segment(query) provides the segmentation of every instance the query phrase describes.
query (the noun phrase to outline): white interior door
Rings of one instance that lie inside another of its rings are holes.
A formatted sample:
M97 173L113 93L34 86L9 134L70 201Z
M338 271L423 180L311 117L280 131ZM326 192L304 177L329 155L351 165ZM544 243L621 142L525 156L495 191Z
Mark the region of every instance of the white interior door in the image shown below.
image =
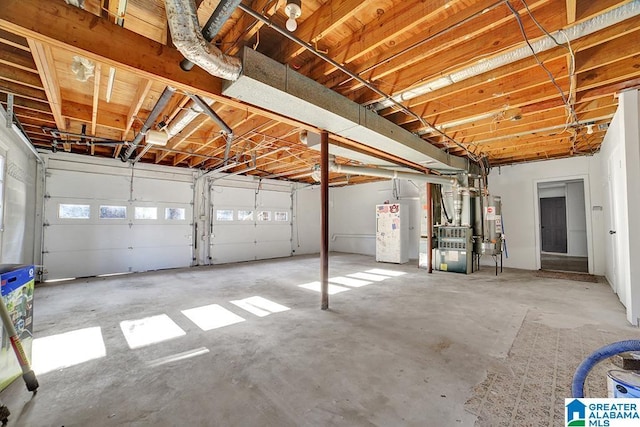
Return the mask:
M617 232L618 216L620 211L619 188L618 186L621 181L621 164L620 149L615 149L608 160L608 182L609 204L610 211L609 213L606 246L608 259L606 264L610 267L606 269L608 279L623 305L627 306L627 297L625 287L621 280L621 267L619 261L620 248Z

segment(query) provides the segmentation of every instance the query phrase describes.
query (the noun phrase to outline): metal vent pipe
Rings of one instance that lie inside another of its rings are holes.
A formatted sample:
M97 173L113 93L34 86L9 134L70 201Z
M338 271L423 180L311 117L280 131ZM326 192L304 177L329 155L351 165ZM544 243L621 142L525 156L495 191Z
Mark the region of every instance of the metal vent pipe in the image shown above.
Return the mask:
M153 126L155 121L166 106L174 93L175 93L175 89L171 86L167 86L153 108L143 125L140 131L131 142L126 152L121 156L121 160L125 162L129 159L148 131Z
M165 9L173 43L185 58L214 76L227 80L235 81L240 75L242 68L241 61L237 58L223 54L219 49L205 40L201 32L194 0L165 0Z
M358 175L378 177L392 179L404 179L443 185L453 186L457 185L457 180L453 177L447 177L443 176L422 174L407 172L378 168L370 168L339 164L330 161L329 167L331 172L354 175Z

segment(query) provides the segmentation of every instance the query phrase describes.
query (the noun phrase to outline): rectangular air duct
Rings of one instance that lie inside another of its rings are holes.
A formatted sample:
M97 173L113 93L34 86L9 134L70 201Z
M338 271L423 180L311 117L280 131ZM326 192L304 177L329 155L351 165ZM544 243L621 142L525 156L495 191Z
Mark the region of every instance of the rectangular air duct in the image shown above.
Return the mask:
M224 82L223 94L269 110L388 153L438 171L456 171L469 170L471 164L467 159L450 155L417 136L336 92L251 49L245 48L242 55L243 70L239 78L232 82Z

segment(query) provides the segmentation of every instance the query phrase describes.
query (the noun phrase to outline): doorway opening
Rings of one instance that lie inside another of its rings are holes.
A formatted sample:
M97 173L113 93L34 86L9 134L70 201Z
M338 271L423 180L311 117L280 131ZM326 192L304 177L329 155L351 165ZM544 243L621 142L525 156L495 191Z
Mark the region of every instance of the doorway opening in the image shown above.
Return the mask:
M542 270L562 271L588 273L589 269L584 183L582 179L562 181L538 183L538 198L540 217L540 265Z

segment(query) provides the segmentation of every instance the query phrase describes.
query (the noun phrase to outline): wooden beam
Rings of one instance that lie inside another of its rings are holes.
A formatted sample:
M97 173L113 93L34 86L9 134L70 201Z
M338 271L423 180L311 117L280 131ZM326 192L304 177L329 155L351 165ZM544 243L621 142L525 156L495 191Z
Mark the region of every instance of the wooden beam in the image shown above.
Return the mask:
M14 83L23 85L31 88L43 90L43 84L39 76L36 74L22 70L12 67L8 67L0 67L0 81L6 81Z
M22 85L21 84L3 80L0 80L0 92L7 93L12 93L17 96L22 98L29 99L36 101L43 101L48 102L46 94L43 90L39 89L35 89L31 87Z
M133 97L129 111L127 115L126 125L124 129L122 135L122 139L126 139L130 129L131 129L136 117L138 114L150 90L152 85L152 81L147 79L141 79L138 85L136 92Z
M341 25L350 18L365 8L370 7L369 2L358 0L329 0L310 16L305 18L296 30L295 35L299 38L312 44L316 43L326 34L328 34ZM306 49L290 41L280 45L279 51L272 56L286 62L302 53Z
M638 31L627 33L616 38L584 50L575 53L576 65L576 72L580 73L636 55L640 54L640 27Z
M70 119L79 121L84 123L91 124L93 119L93 111L91 106L80 104L75 102L67 101L63 106L61 113L63 117L67 117ZM100 116L97 125L121 131L123 130L126 124L126 117L123 115L114 113L104 109L100 111Z
M69 50L100 63L118 68L123 68L134 74L147 79L156 79L179 89L207 96L220 95L221 87L221 79L214 77L197 67L188 73L183 72L179 66L182 56L178 51L127 30L105 19L73 6L67 5L63 2L42 2L38 0L3 0L3 6L0 10L0 28L49 45ZM115 49L111 46L120 46Z
M604 85L616 83L635 78L640 77L640 55L624 59L593 69L584 73L577 74L577 87L579 91L593 88Z
M22 50L30 53L30 49L25 38L14 34L10 32L0 29L0 43L11 46Z
M93 93L92 104L91 127L91 135L96 135L97 120L98 112L98 108L100 96L100 87L102 71L102 65L98 62L95 67L94 74L94 80Z
M576 20L577 8L577 0L566 0L566 6L567 24L569 25L573 24Z
M365 24L349 38L342 40L336 45L329 48L329 55L340 64L348 64L360 58L369 55L378 48L383 48L389 44L399 44L414 34L412 30L423 24L453 13L453 10L449 11L444 7L449 3L445 0L436 0L427 2L417 1L405 1L398 3L398 7L392 9L389 13L385 13L378 18ZM328 75L336 69L333 65L315 60L302 69L303 74L313 69L312 78L317 79ZM458 9L454 7L450 9Z
M51 114L51 110L49 104L45 102L40 101L36 101L24 98L19 96L15 96L13 102L15 106L22 107L29 110L42 113ZM4 93L0 93L0 100L5 103L7 102L7 95Z
M222 79L214 77L197 67L187 73L181 70L179 64L183 58L177 50L153 41L124 29L102 18L60 1L43 3L39 0L3 0L3 4L0 8L0 28L83 56L106 65L124 69L142 78L154 80L186 92L208 97L228 105L250 112L254 112L279 121L308 130L315 130L314 127L269 111L221 96ZM111 46L128 47L115 49ZM0 67L0 79L2 71Z
M33 73L37 74L38 71L34 62L31 54L15 47L0 44L0 64L4 64Z
M245 42L253 37L265 24L260 21L257 22L252 18L244 13L237 22L222 39L222 44L225 54L234 55L243 47ZM267 16L271 16L276 13L276 8L279 3L278 1L264 0L255 0L251 6L255 10ZM266 10L262 11L266 6L270 6ZM231 45L232 46L226 49L223 47Z
M31 50L35 64L42 79L42 84L48 100L57 128L62 131L66 130L66 122L62 115L62 102L57 75L51 49L40 42L32 39L26 39Z

